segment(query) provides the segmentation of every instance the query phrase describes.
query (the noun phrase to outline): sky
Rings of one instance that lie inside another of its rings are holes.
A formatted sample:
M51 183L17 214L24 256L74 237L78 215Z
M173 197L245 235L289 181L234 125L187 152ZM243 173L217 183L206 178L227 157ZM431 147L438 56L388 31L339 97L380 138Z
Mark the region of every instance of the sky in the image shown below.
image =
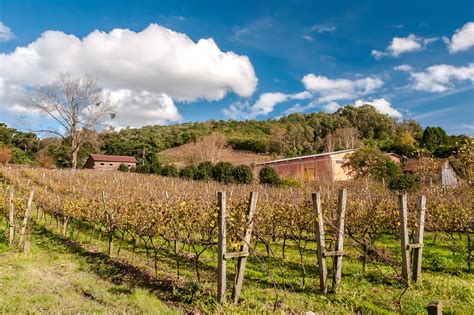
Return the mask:
M426 1L201 1L20 1L0 0L0 121L24 130L23 118L30 117L43 124L52 124L48 119L25 105L25 93L33 88L49 84L62 72L70 72L79 76L90 75L96 78L115 105L116 115L113 124L116 128L220 119L262 119L276 118L292 113L333 112L346 105L372 104L381 112L401 120L414 118L424 126L441 126L450 134L474 134L474 0Z

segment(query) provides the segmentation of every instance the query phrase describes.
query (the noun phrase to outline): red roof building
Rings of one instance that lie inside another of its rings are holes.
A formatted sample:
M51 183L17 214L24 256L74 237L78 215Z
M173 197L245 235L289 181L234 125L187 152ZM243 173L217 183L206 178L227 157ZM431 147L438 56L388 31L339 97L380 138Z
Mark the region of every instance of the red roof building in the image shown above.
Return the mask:
M137 162L134 156L127 156L105 155L101 154L91 154L84 165L84 168L106 170L117 170L121 164L125 165L129 168L135 167Z

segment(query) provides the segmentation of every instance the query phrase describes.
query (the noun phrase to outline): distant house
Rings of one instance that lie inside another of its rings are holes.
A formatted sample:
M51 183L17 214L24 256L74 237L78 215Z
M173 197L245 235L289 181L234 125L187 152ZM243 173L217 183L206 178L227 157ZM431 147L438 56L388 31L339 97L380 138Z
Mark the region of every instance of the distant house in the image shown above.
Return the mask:
M121 156L109 155L95 154L91 154L84 165L84 168L103 170L117 170L121 164L125 164L128 168L135 167L137 162L135 158L131 156Z
M351 149L345 150L290 158L275 160L256 164L256 168L257 172L265 166L270 166L274 168L280 177L291 177L306 181L319 180L342 181L352 179L352 177L347 169L346 169L341 166L346 162L346 159L356 150Z
M434 160L435 165L435 169L434 174L425 174L424 170L420 166L419 160L413 159L405 162L403 167L403 171L407 173L413 173L419 175L423 181L433 183L437 183L443 186L448 187L448 186L453 187L460 185L460 178L455 171L449 159L438 159Z

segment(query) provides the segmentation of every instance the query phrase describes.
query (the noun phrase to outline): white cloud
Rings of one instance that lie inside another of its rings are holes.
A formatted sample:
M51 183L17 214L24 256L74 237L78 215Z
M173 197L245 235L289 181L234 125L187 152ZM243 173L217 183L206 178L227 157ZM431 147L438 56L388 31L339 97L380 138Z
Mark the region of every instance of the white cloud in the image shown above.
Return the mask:
M287 100L291 96L278 92L272 93L263 93L254 104L250 104L248 101L242 102L241 101L231 104L229 108L223 109L223 113L228 117L234 119L254 119L260 115L266 115L272 112L277 104L281 103Z
M311 93L307 91L305 91L297 93L290 95L291 100L292 99L299 100L303 100L308 99L312 97L312 95Z
M313 42L315 41L314 37L313 37L309 35L303 35L303 38L307 40L308 41Z
M258 116L270 114L274 110L275 106L286 101L291 100L305 100L311 98L312 94L308 91L305 91L297 93L291 94L286 94L278 92L266 93L261 94L255 103L251 104L247 101L239 101L232 104L227 108L223 109L223 112L227 117L238 120L239 119L254 119ZM299 106L301 105L297 104L292 107ZM285 115L292 112L285 112Z
M329 102L337 100L348 99L370 94L374 92L384 84L382 80L376 77L368 77L354 80L344 79L331 79L327 77L313 74L309 74L303 77L302 81L306 89L312 92L317 92L320 96L318 102Z
M458 67L444 64L431 66L422 71L417 72L415 71L408 71L409 74L412 81L411 88L415 90L439 93L447 91L453 88L458 84L466 81L472 84L474 83L474 63L471 63L466 66Z
M337 29L333 26L329 26L325 25L316 24L311 27L312 32L313 31L319 33L333 32Z
M8 41L14 39L15 37L14 33L11 30L11 29L0 21L0 41Z
M394 70L405 72L409 72L412 71L412 67L409 65L403 64L405 65L401 65L394 67Z
M334 102L330 102L324 105L323 108L324 111L330 113L336 112L341 107L338 103L333 101Z
M194 41L184 34L175 32L155 24L150 24L147 28L139 32L135 32L125 29L114 29L110 33L95 31L81 39L73 35L68 35L58 31L46 31L35 41L24 47L17 47L12 53L0 54L0 62L2 69L0 76L4 81L14 85L29 86L48 84L54 80L59 72L71 72L78 75L86 73L96 77L103 87L111 91L130 90L131 103L137 97L146 98L147 102L156 101L158 114L160 106L156 95L165 95L173 100L190 102L202 99L211 100L219 100L225 97L227 93L232 92L244 97L251 96L255 91L258 79L248 57L221 51L212 38ZM11 106L4 99L0 99L0 105ZM140 121L130 121L131 125L142 125ZM153 107L144 106L147 113ZM176 114L165 117L178 117Z
M396 118L400 118L402 117L402 113L396 109L392 107L391 103L387 100L383 98L378 98L380 99L374 99L371 101L362 100L362 99L355 101L354 104L355 107L360 107L367 104L367 105L371 105L377 109L380 113L389 115L390 116Z
M139 127L144 125L161 124L166 124L171 122L180 121L182 118L172 99L167 94L153 93L145 91L134 91L126 89L120 89L122 90L109 91L111 101L115 104L116 110L116 117L113 122L114 126L123 127L127 126L134 127Z
M426 46L438 40L437 38L425 38L419 37L411 33L408 37L393 37L392 41L385 51L374 50L370 53L374 58L379 59L384 56L388 56L397 57L403 53L414 52L425 50Z
M447 38L443 38L448 47L450 53L455 53L467 50L474 46L474 22L467 22L462 28L455 31L455 33L450 40Z

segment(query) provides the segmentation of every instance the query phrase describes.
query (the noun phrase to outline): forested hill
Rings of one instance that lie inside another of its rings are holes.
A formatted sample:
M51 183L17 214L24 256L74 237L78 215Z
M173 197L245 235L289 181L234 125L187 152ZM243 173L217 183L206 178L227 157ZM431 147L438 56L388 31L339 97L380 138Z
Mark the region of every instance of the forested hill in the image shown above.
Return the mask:
M447 157L453 154L464 136L448 136L442 128L436 127L423 128L419 123L413 120L398 121L391 117L381 114L370 105L359 107L347 106L333 113L292 114L279 119L238 121L211 121L179 124L167 126L148 126L140 128L126 128L119 131L110 131L99 133L90 132L87 136L87 141L79 153L79 161L83 162L88 154L100 152L108 154L125 155L132 155L138 158L144 157L148 160L154 160L158 152L187 143L199 140L214 132L224 134L230 146L235 149L251 151L257 153L271 153L284 156L293 156L356 147L362 144L374 145L385 151L395 152L410 157L421 155ZM13 148L13 163L34 163L38 159L60 166L68 166L69 162L68 146L64 142L57 139L38 139L34 134L20 132L0 123L0 146Z

